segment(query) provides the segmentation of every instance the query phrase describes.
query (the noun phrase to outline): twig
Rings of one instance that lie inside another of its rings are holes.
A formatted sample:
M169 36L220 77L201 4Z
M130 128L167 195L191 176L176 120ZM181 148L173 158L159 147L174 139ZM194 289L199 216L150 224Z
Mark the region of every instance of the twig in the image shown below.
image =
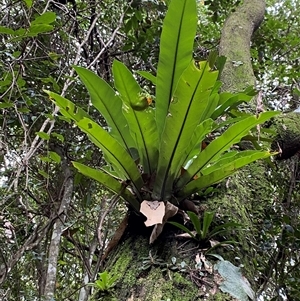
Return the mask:
M103 247L103 243L101 237L102 231L102 227L105 219L108 214L116 205L119 200L120 197L128 185L127 183L123 182L123 184L120 191L111 199L111 202L108 208L108 209L105 210L99 221L99 223L97 229L97 234L98 240L100 247Z

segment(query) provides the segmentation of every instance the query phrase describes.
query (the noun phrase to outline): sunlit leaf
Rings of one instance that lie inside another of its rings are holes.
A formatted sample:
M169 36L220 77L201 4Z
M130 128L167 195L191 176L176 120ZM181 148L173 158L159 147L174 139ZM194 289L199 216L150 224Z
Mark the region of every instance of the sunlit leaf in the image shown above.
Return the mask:
M131 134L135 141L139 154L140 162L143 166L145 173L150 174L155 170L157 164L158 150L158 134L154 117L154 113L152 107L141 111L134 110L131 106L131 102L140 97L142 90L131 73L126 67L125 65L118 61L114 61L113 66L113 70L115 86L119 92L121 97L123 100L123 109L124 115L128 122Z
M54 22L56 18L56 14L54 12L48 11L37 17L32 21L31 20L31 25L44 24L50 24Z
M196 33L197 19L197 11L196 2L193 0L173 0L170 4L164 20L162 33L161 35L159 59L157 71L156 84L156 120L159 134L161 135L164 127L165 119L168 113L169 104L179 79L182 73L191 62L192 58L194 39Z
M197 129L199 122L213 112L214 107L218 103L211 98L211 93L214 87L218 74L219 73L210 71L208 64L201 64L199 70L192 62L184 72L179 81L171 102L169 109L169 113L166 119L165 126L162 135L160 147L160 154L157 173L153 195L153 199L169 199L171 195L174 181L179 170L195 146L191 143L191 137ZM194 139L196 140L202 134L198 133Z
M35 134L44 140L49 140L50 139L50 135L44 132L36 132Z
M255 116L251 116L229 127L222 135L211 142L199 155L192 163L188 169L186 173L184 173L177 183L177 187L180 189L205 167L206 165L215 161L231 146L239 142L244 136L248 134L249 130L258 124L262 123L274 116L278 114L278 112L266 112L261 114L257 117ZM262 157L266 157L266 153L262 153ZM237 168L232 166L233 170ZM247 160L242 161L246 162Z
M55 162L58 163L60 163L61 159L61 158L56 152L50 151L48 153L50 158Z

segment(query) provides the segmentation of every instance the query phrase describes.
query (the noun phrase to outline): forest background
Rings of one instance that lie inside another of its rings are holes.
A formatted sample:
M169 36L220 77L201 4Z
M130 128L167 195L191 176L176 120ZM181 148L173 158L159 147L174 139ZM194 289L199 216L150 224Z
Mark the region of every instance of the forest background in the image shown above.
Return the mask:
M105 121L91 105L89 95L73 69L73 65L83 66L95 72L109 83L113 83L112 66L114 59L121 61L132 71L146 70L156 74L162 24L170 1L74 1L3 1L0 16L1 55L0 88L1 127L0 140L0 299L9 300L85 300L105 297L109 287L86 286L94 282L105 269L99 259L125 216L126 208L123 203L111 202L113 195L96 182L83 176L70 167L70 161L78 160L90 166L99 167L105 163L102 154L75 126L60 115L44 90L50 90L68 98L87 111L105 128ZM297 155L264 168L263 180L258 172L251 170L243 173L247 180L246 193L242 192L238 184L225 183L225 188L220 186L200 194L200 204L211 210L210 200L226 194L235 194L237 189L253 208L245 213L252 224L243 225L248 245L235 234L236 229L226 235L236 240L229 251L223 246L222 256L237 266L241 266L256 293L268 300L298 300L300 283L299 266L299 159ZM270 1L266 2L265 19L253 34L250 49L252 68L260 98L259 109L290 112L299 108L299 54L300 40L298 32L300 11L300 4L294 0ZM207 59L210 52L219 50L225 32L224 23L235 12L240 12L241 1L197 1L198 24L194 47L194 58L199 61ZM241 91L253 82L246 69L244 76L240 76L241 83L234 84L223 77L224 89ZM228 204L224 201L223 205L216 204L216 225L228 220L229 210L224 209ZM144 300L166 300L175 293L175 288L155 299L140 298ZM147 257L135 258L141 269L152 257L148 250ZM228 61L236 69L246 64L239 57ZM137 77L141 85L151 93L153 88L144 78ZM202 292L205 279L194 281L186 276ZM215 296L219 288L213 285L207 291L208 295ZM122 300L129 300L134 293L129 289ZM124 287L116 281L112 281L116 291ZM160 261L152 261L151 269L159 268ZM53 235L59 226L59 241ZM240 48L239 43L235 41L232 48ZM299 134L287 139L299 140ZM51 275L49 267L56 267ZM292 119L297 130L297 122Z

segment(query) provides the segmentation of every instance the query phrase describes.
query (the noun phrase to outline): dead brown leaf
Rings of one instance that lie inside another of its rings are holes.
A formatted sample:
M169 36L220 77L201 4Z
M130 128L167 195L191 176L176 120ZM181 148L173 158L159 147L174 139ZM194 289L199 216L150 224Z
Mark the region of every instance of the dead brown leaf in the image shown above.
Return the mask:
M154 201L150 201L144 200L141 204L140 208L140 212L145 216L148 218L145 222L146 227L152 226L153 225L160 224L163 222L163 218L165 214L165 204L162 202Z
M196 264L199 264L201 261L199 253L197 253L195 258Z
M212 263L208 261L205 257L203 253L201 253L200 258L204 265L205 270L209 273L212 274L213 272L213 267Z
M209 240L211 247L213 247L218 244L219 244L219 241L213 240Z
M168 219L174 216L178 211L178 207L167 201L165 207L165 215L163 216L163 220L161 224L156 224L151 234L149 242L151 244L155 241L162 231L164 226Z

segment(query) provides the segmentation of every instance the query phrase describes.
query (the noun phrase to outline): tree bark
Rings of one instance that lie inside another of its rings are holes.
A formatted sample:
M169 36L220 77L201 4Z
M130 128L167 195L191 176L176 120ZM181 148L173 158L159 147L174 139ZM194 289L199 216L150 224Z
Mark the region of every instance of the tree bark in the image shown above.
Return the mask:
M56 284L57 266L59 254L61 237L65 227L64 223L66 218L67 211L72 198L73 190L73 175L67 159L65 159L62 164L62 168L64 172L64 181L62 185L64 189L59 209L57 213L57 217L53 225L52 235L48 251L48 263L46 280L44 292L45 298L46 301L50 301L54 299Z
M116 286L109 291L98 295L99 300L116 300L120 301L127 300L141 301L178 300L187 301L198 300L211 290L216 289L212 279L214 277L208 275L206 281L199 280L199 271L195 269L196 261L197 251L197 244L193 241L175 237L176 232L173 226L167 224L164 231L158 239L153 245L149 245L149 239L152 229L145 227L142 220L133 213L129 219L129 225L123 239L113 252L110 257L105 266L111 275L118 275Z
M219 54L225 56L227 60L221 75L221 80L223 84L222 89L229 92L239 92L248 87L256 84L251 61L250 47L252 34L260 25L263 20L265 11L265 1L261 0L245 0L227 19L223 26L219 48Z

